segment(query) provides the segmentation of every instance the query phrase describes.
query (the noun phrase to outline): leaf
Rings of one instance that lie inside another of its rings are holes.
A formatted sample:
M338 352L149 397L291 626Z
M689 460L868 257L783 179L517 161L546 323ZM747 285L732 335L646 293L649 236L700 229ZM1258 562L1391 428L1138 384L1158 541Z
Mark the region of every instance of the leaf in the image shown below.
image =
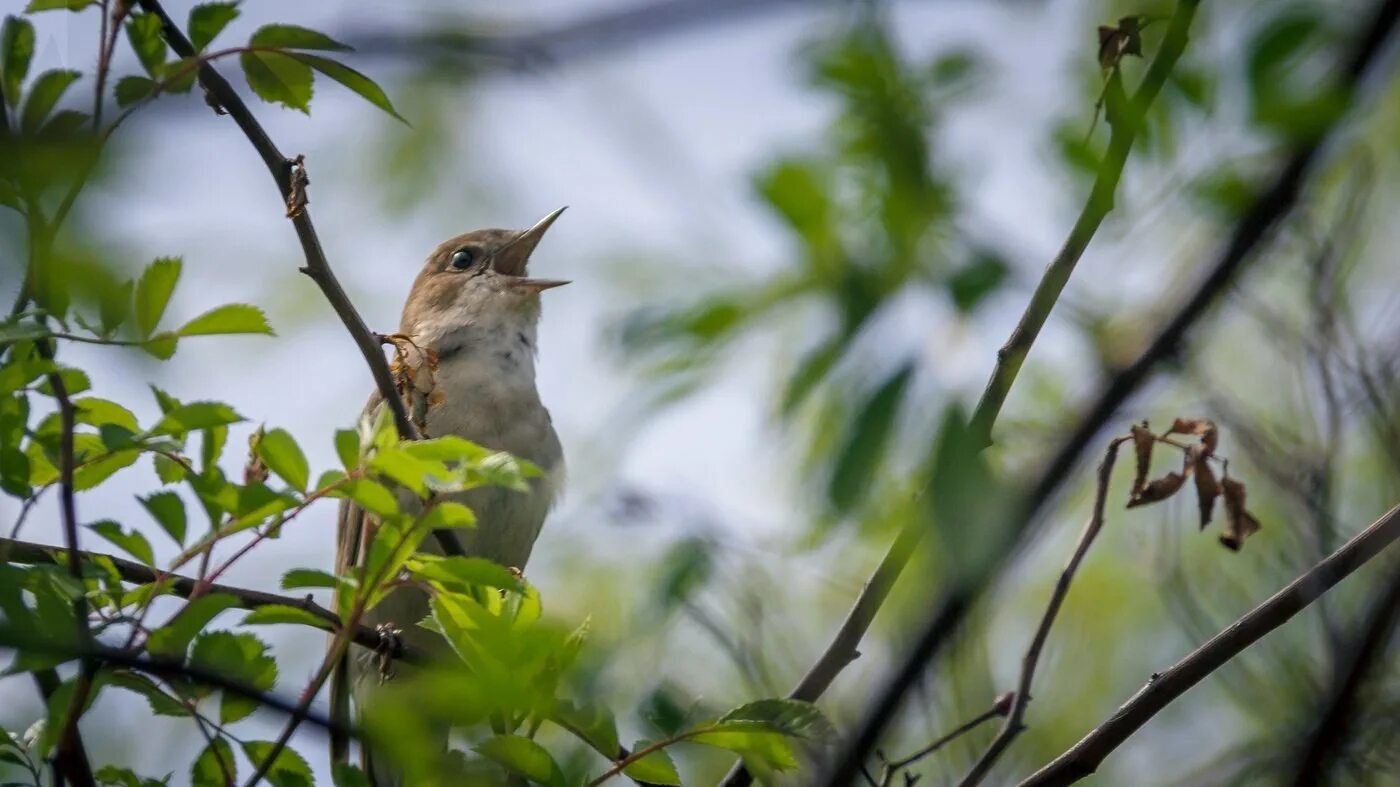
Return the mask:
M148 677L138 673L118 670L107 673L107 681L115 686L127 689L146 698L152 712L156 715L183 717L190 715L187 708L164 691Z
M339 62L322 57L301 53L293 53L291 56L344 86L393 117L407 125L407 120L399 114L382 88L367 76Z
M267 774L267 781L274 787L312 787L315 781L310 767L303 757L289 747L285 747L278 754ZM242 743L243 751L255 768L261 765L271 754L276 745L271 742L263 741L247 741Z
M996 292L1004 282L1009 271L1009 267L1002 257L983 251L971 263L954 272L946 281L946 286L956 308L962 314L969 314L990 295Z
M1130 509L1167 499L1180 490L1185 480L1185 476L1175 472L1170 472L1165 476L1151 481L1138 493L1131 497L1126 507Z
M286 571L281 580L281 587L285 590L312 588L336 588L339 584L338 578L334 575L324 571L312 569L299 568Z
M342 488L346 496L354 501L367 511L381 517L391 517L399 513L398 505L392 493L382 485L367 479L353 479Z
M871 482L882 463L884 452L895 423L903 397L914 370L913 365L906 363L879 386L861 405L858 413L849 425L845 442L838 452L827 489L828 499L837 512L847 512L862 500L871 487Z
M623 774L636 782L677 787L682 784L673 761L664 749L659 749L646 755L624 768ZM631 751L637 752L652 744L649 740L637 740Z
M564 783L563 773L548 751L531 739L517 735L496 735L475 746L474 750L483 756L496 762L511 772L525 777L534 782L555 787L562 787Z
M334 443L337 454L347 472L355 470L359 466L360 452L359 436L355 430L338 430L335 434Z
M450 585L454 584L466 586L486 586L523 592L524 586L520 579L503 566L486 558L463 556L438 557L429 555L420 555L410 560L407 566L416 578Z
M427 513L423 516L420 522L422 526L432 530L475 527L477 522L474 512L463 504L443 500L434 503Z
M193 87L198 77L200 62L197 56L176 59L168 62L161 69L161 78L164 92L176 94L188 93Z
M294 439L286 430L278 428L264 433L256 445L256 453L266 464L269 469L297 490L305 493L309 479L309 466L306 458Z
M277 671L276 662L268 652L268 646L252 634L218 631L201 633L195 640L190 659L192 664L263 691L271 690L276 681ZM229 723L246 717L258 708L257 702L225 692L220 709L220 723Z
M333 625L328 621L306 610L287 605L271 604L259 607L251 612L243 621L244 625L296 624L309 626L325 630L333 630Z
M764 699L740 706L724 714L714 725L716 729L748 727L777 733L810 741L825 741L835 738L835 731L823 714L812 703L790 699Z
M147 648L151 653L183 658L189 645L217 615L227 610L239 607L241 603L237 597L226 593L210 593L188 603L164 626L152 632L147 640Z
M183 546L187 530L186 510L182 498L174 492L162 491L138 499L163 529L178 544Z
M239 59L246 79L253 92L266 102L277 103L309 114L309 104L312 94L313 75L310 67L286 54L275 52L245 52L240 54Z
M358 767L347 762L335 762L332 771L334 787L372 787L368 776Z
M49 70L37 77L31 86L25 103L20 126L23 131L31 133L38 131L68 88L81 77L81 73L73 70Z
M1134 445L1136 465L1134 479L1130 496L1130 500L1141 494L1146 484L1150 471L1152 454L1156 443L1155 435L1149 429L1146 420L1142 424L1133 426L1131 432Z
M25 13L33 13L50 10L67 10L75 12L80 11L97 2L97 0L31 0L25 9Z
M1214 473L1210 463L1210 457L1203 445L1195 445L1188 450L1187 459L1193 469L1200 519L1200 528L1203 529L1212 521L1214 505L1217 497L1222 493L1222 488Z
M1261 529L1260 522L1245 509L1246 493L1246 485L1229 477L1221 478L1227 521L1225 530L1220 537L1221 544L1234 551L1238 551L1245 539Z
M187 474L185 467L169 457L162 454L154 454L153 459L154 468L160 482L167 485L178 482L184 479Z
M245 304L227 304L215 308L196 317L174 332L178 336L249 334L275 335L260 308Z
M182 262L179 258L160 258L148 265L137 282L134 297L134 314L139 337L145 339L150 338L165 311L181 272Z
M238 2L215 2L198 5L191 9L187 28L189 37L196 51L202 51L234 19L239 15Z
M556 703L550 718L610 759L616 759L620 745L615 719L612 712L606 706L591 703L579 705L564 700L560 700Z
M139 427L136 417L127 409L121 405L111 401L95 397L84 397L73 401L76 422L99 427L108 424L118 425L131 432L139 431Z
M149 566L155 565L154 554L148 541L141 532L124 530L120 524L112 520L103 520L86 526L95 533L134 557L143 564Z
M178 339L173 333L164 332L144 341L140 345L141 349L156 358L162 360L167 360L173 356L177 349Z
M686 602L709 581L714 571L714 545L704 537L692 536L678 541L668 549L660 562L660 570L657 585L657 605L660 611L667 612Z
M192 787L226 787L231 784L236 784L236 774L237 764L230 746L225 738L219 737L213 739L201 752L192 765L190 778Z
M201 465L206 471L216 464L222 453L227 441L228 429L226 425L207 427L202 431L201 454Z
M126 31L131 45L146 71L153 77L159 77L161 68L164 64L167 52L167 46L161 34L161 22L158 16L147 14L131 14L126 26Z
M124 108L133 105L155 93L158 83L150 78L139 76L124 76L116 84L114 91L115 98L118 106Z
M1177 418L1165 435L1180 434L1198 435L1208 454L1213 455L1218 445L1218 431L1214 422L1208 419L1201 418L1197 419L1189 419Z
M337 51L351 51L351 47L339 42L320 32L299 26L287 24L270 24L259 28L251 37L249 43L250 47L281 49L303 49Z
M193 402L180 405L165 413L161 420L149 431L150 435L182 435L192 431L222 426L246 420L228 405L220 402Z
M441 464L423 460L406 451L391 447L378 451L370 461L369 467L381 475L385 476L412 491L420 497L426 497L431 482L441 483L448 474Z
M0 30L0 75L3 75L3 84L0 84L0 93L7 105L18 111L20 103L21 87L27 74L35 49L36 38L33 26L29 20L16 16L7 16Z

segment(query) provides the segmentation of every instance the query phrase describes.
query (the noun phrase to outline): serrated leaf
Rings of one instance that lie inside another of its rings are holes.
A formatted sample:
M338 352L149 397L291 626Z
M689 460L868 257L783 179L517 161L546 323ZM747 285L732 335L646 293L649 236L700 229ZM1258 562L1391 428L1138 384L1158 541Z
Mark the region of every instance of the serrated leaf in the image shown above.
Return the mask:
M139 60L148 73L154 77L159 77L161 66L164 64L167 52L167 46L161 34L161 23L159 18L153 14L134 14L129 17L126 27L128 39Z
M227 787L231 784L236 784L237 763L230 746L225 738L217 736L201 752L192 765L190 778L192 787Z
M189 645L219 613L238 607L241 603L237 597L224 593L210 593L190 602L165 625L151 633L147 640L147 649L152 653L182 658Z
M222 454L228 435L228 427L224 425L205 428L202 432L201 451L201 467L207 470L215 465Z
M292 53L293 57L349 89L373 105L407 125L407 120L399 114L382 88L367 76L339 62L322 57L301 53Z
M95 397L83 397L73 401L76 422L96 426L115 424L133 432L138 431L139 427L136 417L125 407L112 401Z
M198 77L200 62L198 56L179 59L165 63L161 70L163 92L178 94L188 93L194 85Z
M183 546L185 540L187 528L186 510L182 498L174 492L162 491L138 499L176 543Z
M289 747L281 749L267 774L266 779L274 787L312 787L314 780L310 767L304 758ZM255 767L260 766L271 754L276 745L267 741L247 741L242 743L244 753Z
M153 454L154 469L160 482L167 485L178 482L184 479L187 473L185 467L171 458L162 454Z
M623 771L624 775L637 782L678 787L682 784L674 763L663 748L649 753L626 767ZM633 752L639 751L652 744L648 740L638 740L632 748Z
M291 606L278 604L272 604L259 607L248 614L242 623L250 625L292 624L309 626L325 630L332 630L332 624L326 620L317 616L306 610Z
M191 320L177 330L176 335L183 337L198 335L256 334L275 335L261 310L255 306L244 304L227 304L213 309Z
M351 47L339 42L320 32L299 26L287 24L270 24L259 28L251 37L249 43L251 47L282 49L303 49L337 51L350 51Z
M531 739L517 735L497 735L483 741L473 748L476 752L500 765L509 771L524 777L534 782L552 787L562 787L564 783L563 773L549 752Z
M551 717L556 723L568 730L609 759L615 759L619 751L620 743L613 713L603 705L593 703L577 705L571 702L560 700L556 704Z
M27 74L35 49L36 37L32 23L22 17L8 15L0 29L0 75L3 75L3 84L0 84L0 92L8 106L18 111L20 104L21 87Z
M239 15L238 2L217 2L198 5L191 9L188 24L188 33L190 40L196 51L201 51L234 19Z
M176 406L165 414L150 431L150 435L182 435L192 431L222 426L246 420L228 405L220 402L193 402Z
M367 479L354 479L346 484L342 489L345 495L354 501L367 511L381 517L391 517L399 513L398 505L392 493L382 485Z
M264 433L257 444L256 451L270 470L296 489L305 493L309 480L309 467L306 457L292 436L285 430L278 428Z
M181 272L182 262L179 258L160 258L148 265L137 282L134 295L134 314L139 337L145 340L151 336L165 311Z
M20 126L23 131L30 133L38 131L68 88L82 76L78 71L58 69L46 71L34 80L30 87L24 107Z
M834 738L835 732L829 721L813 704L799 700L785 699L764 699L742 705L723 715L714 725L715 729L743 728L763 730L812 741L822 741Z
M287 590L314 588L336 588L339 583L338 578L334 575L324 571L312 569L299 568L286 571L281 580L281 588Z
M408 564L410 572L417 578L449 585L472 586L486 586L523 592L524 586L520 579L506 568L495 562L481 557L455 556L440 558L431 555L414 557Z
M309 66L284 53L256 51L241 53L239 59L245 78L253 92L266 102L279 104L309 114L309 105L312 95L313 73Z
M152 712L157 715L180 717L188 716L190 711L177 700L166 693L147 676L127 671L113 671L108 674L107 681L113 685L130 690L146 698Z
M134 557L144 565L153 566L155 561L152 548L144 535L137 531L125 531L120 524L112 520L103 520L89 525L88 529L95 533Z
M269 647L252 633L204 632L195 639L190 658L192 664L263 691L270 690L276 682L277 670L275 661L268 653ZM229 723L244 718L257 709L257 702L225 692L220 709L220 722Z

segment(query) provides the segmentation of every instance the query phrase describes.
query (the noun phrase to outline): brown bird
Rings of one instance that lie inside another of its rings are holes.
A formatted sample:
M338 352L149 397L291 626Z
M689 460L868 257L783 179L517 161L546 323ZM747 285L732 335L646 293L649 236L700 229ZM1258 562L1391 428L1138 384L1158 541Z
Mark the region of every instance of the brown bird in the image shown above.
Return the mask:
M398 331L420 349L437 354L434 395L425 412L425 432L432 437L454 435L535 463L544 475L532 480L529 493L486 486L450 496L475 511L478 527L454 532L467 555L487 558L508 567L523 569L563 479L562 448L536 387L537 328L541 314L540 293L568 282L528 277L527 269L533 250L564 209L559 208L525 231L481 229L448 239L430 254L409 292ZM430 612L427 594L412 588L399 588L367 614L364 624L392 626L408 645L430 652L446 652L441 636L415 625ZM362 715L374 711L364 700L381 679L375 653L356 646L342 664L332 691L333 711L352 692ZM337 534L337 572L343 575L358 565L366 513L348 500L342 503ZM366 771L379 787L395 787L403 782L395 770L365 754ZM383 402L375 392L364 411L372 419ZM438 543L429 537L420 548L438 552ZM443 730L441 744L446 747L448 730Z

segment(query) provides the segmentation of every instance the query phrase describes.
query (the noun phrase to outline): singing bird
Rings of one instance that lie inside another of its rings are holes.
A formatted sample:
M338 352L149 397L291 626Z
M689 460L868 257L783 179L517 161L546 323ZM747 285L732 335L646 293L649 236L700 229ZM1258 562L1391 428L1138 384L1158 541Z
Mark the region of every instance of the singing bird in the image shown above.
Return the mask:
M455 435L532 462L544 471L527 492L492 487L480 488L450 496L475 511L478 527L453 532L467 555L484 557L508 567L523 570L563 478L562 448L536 386L537 327L541 316L540 293L568 282L530 277L527 270L531 254L564 208L558 209L525 231L483 229L456 236L439 245L429 256L413 284L402 312L399 332L418 347L436 353L435 394L426 413L426 434L433 437ZM412 588L399 588L367 614L364 624L393 626L408 644L430 652L442 650L441 636L415 625L429 613L427 594ZM333 705L344 702L347 680L362 714L368 712L363 701L382 678L375 654L356 646L340 669L341 685L333 688ZM337 536L337 572L343 574L358 566L367 514L348 500L342 503ZM402 781L386 764L367 757L367 769L379 787L396 787ZM376 392L365 408L372 418L383 401ZM426 539L421 548L441 553L435 538Z

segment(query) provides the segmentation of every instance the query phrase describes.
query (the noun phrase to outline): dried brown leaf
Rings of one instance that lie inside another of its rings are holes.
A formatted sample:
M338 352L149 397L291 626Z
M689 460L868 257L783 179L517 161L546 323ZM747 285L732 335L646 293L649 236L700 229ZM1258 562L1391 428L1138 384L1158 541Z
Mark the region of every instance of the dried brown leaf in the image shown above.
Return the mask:
M1182 473L1171 472L1161 478L1154 480L1147 484L1141 492L1131 498L1126 508L1131 508L1156 502L1169 498L1177 492L1184 485L1185 477Z
M1120 19L1117 26L1099 26L1097 30L1099 43L1098 58L1101 67L1106 70L1115 67L1125 55L1142 56L1140 17L1128 16Z
M1226 529L1219 538L1222 544L1233 551L1237 551L1245 539L1261 529L1260 522L1245 509L1246 495L1246 485L1226 476L1221 481L1227 520Z
M1214 422L1206 418L1192 419L1177 418L1164 436L1175 434L1194 435L1200 438L1201 444L1205 446L1209 454L1214 454L1218 445L1218 430Z
M1204 445L1197 445L1188 450L1187 456L1194 471L1195 486L1200 516L1200 526L1202 530L1212 521L1214 505L1217 497L1222 493L1222 488L1214 473L1207 450Z
M1152 454L1156 439L1145 420L1142 424L1133 426L1131 432L1134 445L1136 460L1136 471L1132 488L1131 499L1141 494L1145 486L1150 469Z

